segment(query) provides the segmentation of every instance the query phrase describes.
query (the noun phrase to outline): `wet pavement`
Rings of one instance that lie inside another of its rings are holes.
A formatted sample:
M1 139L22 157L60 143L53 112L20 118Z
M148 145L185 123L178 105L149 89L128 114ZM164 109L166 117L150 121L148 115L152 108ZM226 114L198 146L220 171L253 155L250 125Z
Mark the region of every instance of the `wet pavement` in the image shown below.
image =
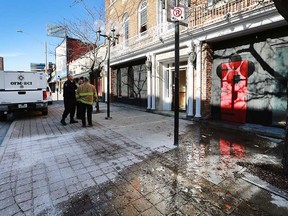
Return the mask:
M10 126L11 122L7 121L8 122L0 122L0 144L2 143Z
M0 147L0 215L128 215L288 215L288 192L272 186L249 173L239 162L281 164L282 139L266 138L249 133L232 130L219 130L212 126L192 121L180 120L180 132L179 147L173 146L174 134L174 119L166 115L159 115L130 107L111 104L111 120L106 120L106 104L100 104L101 113L93 114L93 128L82 128L81 123L71 124L63 127L59 122L63 109L62 102L57 102L49 107L49 115L46 117L36 113L19 117L13 121L3 142Z

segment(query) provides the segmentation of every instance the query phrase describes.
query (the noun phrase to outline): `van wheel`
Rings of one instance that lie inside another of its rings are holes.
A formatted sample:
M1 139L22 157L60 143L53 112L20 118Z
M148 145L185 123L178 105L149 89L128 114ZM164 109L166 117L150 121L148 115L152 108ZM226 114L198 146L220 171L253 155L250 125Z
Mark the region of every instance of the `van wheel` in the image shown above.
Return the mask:
M48 115L48 109L46 109L42 111L42 115Z
M1 113L0 114L0 121L7 121L7 114Z

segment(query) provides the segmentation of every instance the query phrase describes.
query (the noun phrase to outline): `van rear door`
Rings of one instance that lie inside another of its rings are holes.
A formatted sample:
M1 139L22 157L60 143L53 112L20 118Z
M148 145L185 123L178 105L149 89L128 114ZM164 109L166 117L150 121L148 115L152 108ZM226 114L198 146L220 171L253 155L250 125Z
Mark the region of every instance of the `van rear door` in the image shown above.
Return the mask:
M29 72L9 71L4 71L5 74L4 79L4 89L10 91L17 90L15 91L24 90L29 90L46 89L46 78L44 73L40 72Z

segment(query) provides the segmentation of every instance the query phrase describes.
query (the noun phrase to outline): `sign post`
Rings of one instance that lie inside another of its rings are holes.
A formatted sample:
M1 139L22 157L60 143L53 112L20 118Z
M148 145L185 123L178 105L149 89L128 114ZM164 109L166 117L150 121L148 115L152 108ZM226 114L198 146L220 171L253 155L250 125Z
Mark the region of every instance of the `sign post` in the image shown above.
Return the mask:
M186 19L186 15L185 8L189 8L189 2L191 1L185 0L162 0L163 8L167 10L167 15L168 13L167 20L169 22L174 22L175 26L175 62L174 83L175 88L174 93L174 126L174 145L178 146L179 134L179 47L180 35L179 31L180 25L188 26L188 24L184 22Z
M180 1L176 0L175 5L172 12L173 16L171 16L171 20L175 19L175 69L174 80L175 88L174 105L175 103L174 110L174 145L178 146L179 134L179 20L182 20L183 18L183 12L182 8L178 7L179 6L179 2Z

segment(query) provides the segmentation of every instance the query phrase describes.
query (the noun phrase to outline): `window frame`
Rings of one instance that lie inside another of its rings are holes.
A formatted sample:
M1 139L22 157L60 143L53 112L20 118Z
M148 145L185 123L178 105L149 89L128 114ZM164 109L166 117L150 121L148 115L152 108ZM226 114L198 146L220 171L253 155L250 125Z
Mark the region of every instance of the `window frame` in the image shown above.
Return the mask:
M138 21L139 29L139 33L142 35L146 33L148 28L147 27L148 20L147 11L147 0L142 0L140 3L138 10ZM142 21L145 19L145 22Z
M130 19L128 14L126 12L123 17L123 22L124 36L123 34L124 38L124 40L126 43L129 38L129 30L130 30L129 26L130 28L129 23L129 19Z

